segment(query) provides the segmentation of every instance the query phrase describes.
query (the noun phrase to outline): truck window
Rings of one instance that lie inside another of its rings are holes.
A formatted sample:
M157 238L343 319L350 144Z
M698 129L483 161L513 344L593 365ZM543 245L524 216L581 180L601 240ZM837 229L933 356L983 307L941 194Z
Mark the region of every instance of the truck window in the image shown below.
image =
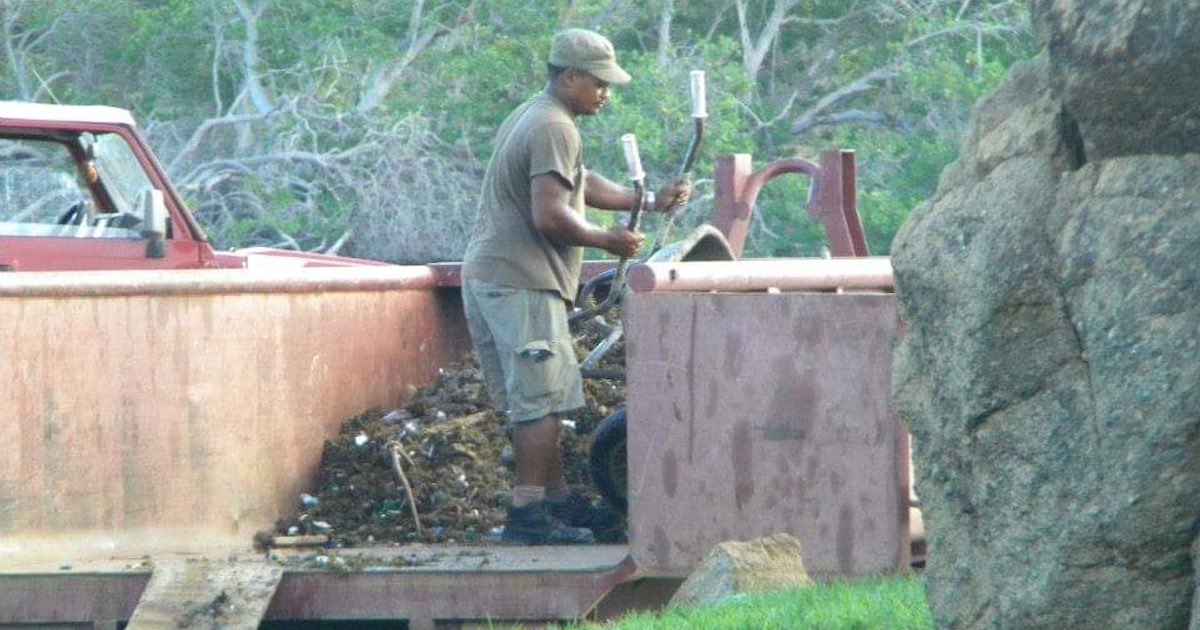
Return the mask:
M114 206L113 210L118 213L124 213L136 216L139 210L137 204L139 196L152 187L141 164L125 140L116 134L103 134L96 137L93 147L94 163L98 173L100 182L108 193Z
M28 138L0 138L0 235L96 238L142 238L137 225L141 220L135 211L134 198L125 197L130 178L121 163L118 149L102 148L93 152L97 159L82 164L73 157L68 142L75 142L81 151L94 142L94 147L110 147L110 134L97 139L87 138L62 139ZM101 179L96 187L87 184L106 171L111 173L112 187ZM100 167L101 156L114 155L114 168ZM97 198L97 191L107 191L108 199ZM114 138L124 146L123 139ZM125 152L132 155L126 145Z

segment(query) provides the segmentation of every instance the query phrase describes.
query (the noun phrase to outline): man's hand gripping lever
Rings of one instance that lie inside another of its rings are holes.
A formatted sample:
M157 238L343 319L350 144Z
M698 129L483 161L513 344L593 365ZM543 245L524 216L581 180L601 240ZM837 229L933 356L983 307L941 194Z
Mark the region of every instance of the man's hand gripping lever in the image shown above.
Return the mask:
M628 171L634 190L634 201L626 228L629 233L637 233L646 202L645 183L645 173L642 166L635 136L630 133L622 135L621 140ZM573 328L580 322L586 321L609 310L619 301L632 254L620 258L611 282L608 294L600 303L593 306L585 305L591 292L587 286L581 294L581 301L584 305L569 316L569 322Z
M690 85L693 126L693 136L684 159L678 171L675 183L687 182L686 192L680 199L677 195L670 205L665 206L668 217L663 223L662 227L652 243L650 257L664 245L672 230L676 219L685 205L691 192L689 177L694 167L704 134L706 120L708 116L706 106L706 86L705 71L693 70L690 74Z

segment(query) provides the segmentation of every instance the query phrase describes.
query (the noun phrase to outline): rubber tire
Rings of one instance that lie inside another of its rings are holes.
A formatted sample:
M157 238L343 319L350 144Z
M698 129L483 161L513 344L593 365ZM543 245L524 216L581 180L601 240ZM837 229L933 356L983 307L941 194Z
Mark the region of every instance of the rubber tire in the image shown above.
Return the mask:
M589 467L594 486L611 507L623 515L627 514L628 507L627 480L628 476L627 457L627 433L626 410L621 408L611 414L600 423L593 432L589 455Z
M616 269L610 269L599 274L580 287L576 297L576 305L582 308L588 308L602 303L607 298L611 288L612 282L616 274Z

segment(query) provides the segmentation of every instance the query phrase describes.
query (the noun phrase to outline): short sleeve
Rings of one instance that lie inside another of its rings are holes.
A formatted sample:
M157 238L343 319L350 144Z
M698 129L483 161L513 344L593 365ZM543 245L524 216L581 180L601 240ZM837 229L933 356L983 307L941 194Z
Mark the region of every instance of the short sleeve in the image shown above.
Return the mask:
M564 124L550 124L537 127L529 136L530 168L528 175L530 179L542 174L555 173L573 189L576 185L581 162L581 139L575 126Z

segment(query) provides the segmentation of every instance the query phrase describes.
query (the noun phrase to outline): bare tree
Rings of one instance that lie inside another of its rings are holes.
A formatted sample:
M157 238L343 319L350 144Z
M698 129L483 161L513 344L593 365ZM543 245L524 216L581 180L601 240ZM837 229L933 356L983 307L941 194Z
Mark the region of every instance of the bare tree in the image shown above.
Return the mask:
M765 60L781 30L788 20L788 13L799 4L799 0L775 0L771 12L757 33L752 33L752 26L746 10L746 0L735 0L735 7L737 12L740 40L742 47L743 65L748 75L757 77Z
M40 30L30 29L23 19L26 9L32 4L24 0L0 0L0 12L2 12L2 29L0 35L3 39L3 48L9 63L9 71L12 77L20 100L31 101L39 100L42 94L49 92L51 83L67 73L58 72L48 77L41 77L31 62L31 57L48 36L53 33L58 20Z
M245 31L245 39L242 43L242 57L244 77L247 92L253 105L259 113L264 115L275 109L275 105L259 75L260 60L258 50L259 33L258 22L266 6L266 0L257 0L253 6L247 4L246 0L234 0L239 17L243 23Z
M147 121L146 131L167 160L167 171L217 243L348 253L403 263L457 257L464 247L479 175L479 164L472 154L441 142L430 121L416 115L393 117L364 115L364 111L376 109L414 61L437 38L468 22L464 12L449 26L436 22L419 1L411 13L407 52L391 66L372 75L379 79L351 111L327 100L345 85L358 82L353 65L331 57L287 69L270 69L261 59L258 25L273 5L264 0L233 0L232 11L213 1L210 5L212 115L187 129L184 124ZM241 83L235 95L223 95L221 87L233 75Z
M675 10L675 4L674 0L664 0L659 13L658 26L658 36L657 59L660 66L665 66L669 60L672 48L671 35L671 27Z
M364 78L364 86L356 109L361 113L372 111L382 103L397 83L401 81L414 62L439 38L449 34L454 30L470 22L475 3L460 11L454 22L447 24L426 17L424 0L415 0L411 9L408 30L407 47L398 59L367 74Z

